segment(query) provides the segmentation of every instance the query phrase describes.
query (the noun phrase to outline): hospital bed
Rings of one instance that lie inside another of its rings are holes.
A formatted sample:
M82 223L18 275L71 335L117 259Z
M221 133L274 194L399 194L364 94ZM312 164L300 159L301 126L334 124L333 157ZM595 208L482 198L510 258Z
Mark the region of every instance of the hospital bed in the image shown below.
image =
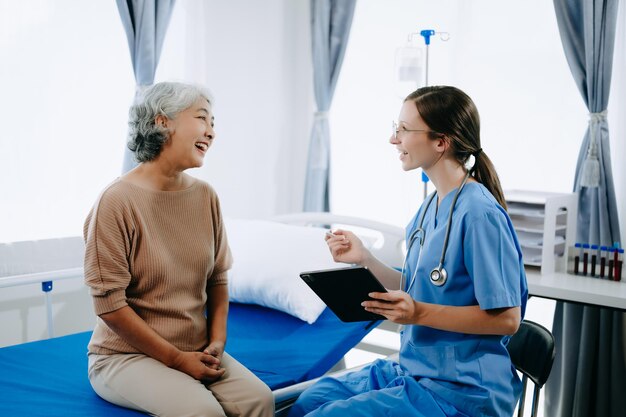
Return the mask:
M342 323L328 308L311 324L284 312L256 304L231 302L229 314L227 351L251 370L273 390L276 404L276 416L283 416L300 393L317 378L327 373L354 346L369 350L377 347L359 342L381 322ZM74 334L0 348L0 416L95 416L118 417L144 414L113 405L99 398L93 391L87 378L87 364L86 349L91 332L87 331ZM76 237L0 245L0 288L26 284L41 283L45 295L49 336L53 334L51 291L55 280L82 278L82 239ZM377 256L392 265L401 265L404 229L375 222L325 213L302 213L272 218L275 223L296 227L304 225L322 228L345 226L355 230ZM227 224L231 246L235 246L236 240L250 238L231 234Z

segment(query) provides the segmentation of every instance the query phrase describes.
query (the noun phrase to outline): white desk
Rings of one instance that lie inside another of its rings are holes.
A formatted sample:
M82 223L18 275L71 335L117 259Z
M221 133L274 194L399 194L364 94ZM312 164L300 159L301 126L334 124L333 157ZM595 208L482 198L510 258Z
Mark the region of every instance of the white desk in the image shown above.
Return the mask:
M529 292L530 295L562 301L567 301L618 309L626 312L626 282L615 282L596 278L572 275L564 273L541 274L536 270L526 270Z

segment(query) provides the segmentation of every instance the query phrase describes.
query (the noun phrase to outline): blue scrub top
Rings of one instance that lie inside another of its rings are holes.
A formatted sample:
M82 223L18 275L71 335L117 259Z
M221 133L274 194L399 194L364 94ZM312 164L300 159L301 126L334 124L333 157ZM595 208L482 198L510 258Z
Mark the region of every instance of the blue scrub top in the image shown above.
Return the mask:
M523 318L528 294L521 249L511 221L506 212L482 184L472 182L465 185L455 204L444 266L448 273L448 281L441 287L434 286L429 279L429 272L438 265L441 255L449 211L456 189L447 194L438 207L434 199L424 217L425 242L421 249L417 240L410 249L405 270L405 281L408 288L416 267L420 250L423 251L410 294L416 301L454 306L467 306L478 305L482 310L520 306ZM521 390L521 383L505 347L509 336L474 335L450 332L417 325L406 326L401 338L400 365L422 384L461 411L469 415L511 416ZM407 241L417 227L425 205L424 203L407 228Z

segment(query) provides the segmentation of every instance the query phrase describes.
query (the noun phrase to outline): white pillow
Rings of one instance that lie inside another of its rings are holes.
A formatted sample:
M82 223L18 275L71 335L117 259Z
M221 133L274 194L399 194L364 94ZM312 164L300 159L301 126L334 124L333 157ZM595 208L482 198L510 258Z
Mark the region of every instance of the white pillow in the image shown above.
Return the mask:
M325 230L321 228L287 225L276 222L256 220L225 219L228 240L234 259L233 267L229 272L229 294L232 301L261 305L285 312L309 323L315 322L324 309L325 304L304 282L299 276L299 272L342 267L333 261L324 239Z

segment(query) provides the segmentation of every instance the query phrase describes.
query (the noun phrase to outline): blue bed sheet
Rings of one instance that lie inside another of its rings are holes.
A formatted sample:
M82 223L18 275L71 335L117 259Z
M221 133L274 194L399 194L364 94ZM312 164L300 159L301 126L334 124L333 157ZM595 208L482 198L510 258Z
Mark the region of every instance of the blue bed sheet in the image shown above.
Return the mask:
M365 322L343 323L327 308L312 326L283 312L255 305L239 304L232 303L228 327L229 338L226 351L250 369L273 390L317 377L323 375L380 322Z
M32 417L57 416L126 417L146 415L135 411L118 407L103 400L95 394L88 381L86 347L92 332L86 332L73 335L13 346L0 349L0 416L7 417L27 416Z
M287 314L259 306L231 303L228 326L229 337L227 351L251 370L273 389L279 388L320 376L330 369L347 351L358 343L378 323L342 323L328 308L312 326ZM0 349L0 417L27 416L65 416L120 417L145 415L113 405L99 398L93 391L88 381L86 349L91 333L87 332L57 338L7 347Z

